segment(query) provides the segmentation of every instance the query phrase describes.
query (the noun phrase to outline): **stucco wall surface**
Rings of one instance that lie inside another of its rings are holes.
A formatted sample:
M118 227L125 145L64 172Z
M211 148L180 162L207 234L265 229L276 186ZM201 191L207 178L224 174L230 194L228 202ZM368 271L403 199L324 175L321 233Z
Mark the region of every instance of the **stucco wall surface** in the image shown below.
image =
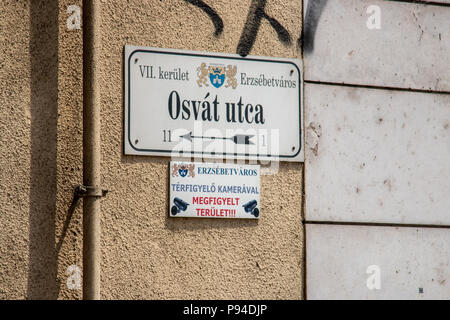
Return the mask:
M28 21L29 15L29 5L14 1L1 1L0 6L0 75L0 108L1 112L0 123L0 142L1 146L0 159L0 183L1 187L0 198L1 209L0 222L0 299L23 297L27 284L28 252L28 235L29 223L28 219L30 179L30 131L31 127L30 118L30 63L28 55L30 33Z
M252 221L169 219L167 214L168 206L168 159L131 156L124 156L122 152L123 112L123 48L124 44L169 48L235 53L250 7L262 1L206 1L223 20L223 30L219 36L214 36L215 28L210 18L199 8L185 1L154 1L130 1L125 7L121 1L104 1L102 9L102 71L101 80L102 102L102 178L110 193L102 203L102 244L103 248L102 277L103 297L108 298L159 298L192 299L225 298L229 299L302 298L302 251L303 235L301 225L302 166L298 164L281 164L278 175L262 177L262 215L258 222ZM299 57L299 50L295 43L300 34L301 1L268 1L265 10L291 33L292 46L280 43L276 33L267 20L263 20L250 55Z
M1 43L0 82L0 130L1 134L0 173L0 231L0 299L36 299L81 298L81 291L66 289L67 267L71 265L82 266L82 255L81 212L78 205L69 211L74 185L81 183L82 173L82 125L81 118L82 114L81 77L82 65L81 30L69 31L66 26L67 6L71 4L81 5L80 1L13 1L0 2Z
M110 191L102 201L102 299L195 299L199 298L258 299L297 299L303 297L303 231L301 221L302 209L303 165L282 163L277 174L262 177L261 188L262 211L260 221L198 219L168 219L168 172L169 158L123 156L123 45L133 45L208 51L282 57L300 57L298 40L301 30L301 0L204 1L215 13L195 5L198 1L136 1L102 1L101 26L102 40L100 86L101 90L102 138L102 186ZM82 268L82 216L80 204L71 206L73 187L82 182L82 30L67 30L68 5L81 5L81 1L22 1L4 1L0 4L2 60L0 64L1 151L0 158L0 212L0 298L81 298L81 290L68 290L66 269L72 265ZM259 28L257 16L252 14L258 8L265 10Z

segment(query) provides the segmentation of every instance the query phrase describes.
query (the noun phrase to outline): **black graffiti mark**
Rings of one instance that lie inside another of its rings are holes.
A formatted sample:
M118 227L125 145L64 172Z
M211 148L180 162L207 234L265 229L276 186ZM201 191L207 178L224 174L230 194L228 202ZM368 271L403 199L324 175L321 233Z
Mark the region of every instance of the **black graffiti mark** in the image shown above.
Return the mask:
M326 6L327 0L309 0L307 6L303 32L301 37L298 42L300 46L303 45L304 51L306 54L311 53L314 49L314 41L315 35L320 18L324 8Z
M267 20L276 32L279 40L285 45L289 46L293 43L291 37L288 31L275 19L267 14L264 9L266 5L267 0L252 0L246 22L237 47L237 53L244 57L248 55L254 44L263 18ZM213 23L215 28L215 37L219 36L223 31L224 26L223 21L214 9L209 6L201 0L183 0L186 2L196 6L206 13L209 16Z
M223 21L214 9L209 6L201 0L183 0L195 6L196 6L206 13L210 18L212 21L215 28L215 32L214 34L217 38L223 31L224 26Z
M259 29L263 18L267 19L270 24L277 34L279 40L284 44L288 46L291 45L292 40L290 35L288 31L275 19L269 16L264 10L267 0L252 0L246 22L237 47L237 53L243 56L247 56L254 44Z

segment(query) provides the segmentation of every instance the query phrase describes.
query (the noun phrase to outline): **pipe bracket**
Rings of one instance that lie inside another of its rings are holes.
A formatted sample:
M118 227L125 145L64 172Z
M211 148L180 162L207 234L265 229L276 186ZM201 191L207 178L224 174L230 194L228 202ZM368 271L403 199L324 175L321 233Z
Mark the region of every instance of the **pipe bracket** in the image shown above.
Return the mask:
M99 187L93 186L89 186L79 185L75 187L75 197L79 198L88 197L105 197L108 192L108 190L103 189Z

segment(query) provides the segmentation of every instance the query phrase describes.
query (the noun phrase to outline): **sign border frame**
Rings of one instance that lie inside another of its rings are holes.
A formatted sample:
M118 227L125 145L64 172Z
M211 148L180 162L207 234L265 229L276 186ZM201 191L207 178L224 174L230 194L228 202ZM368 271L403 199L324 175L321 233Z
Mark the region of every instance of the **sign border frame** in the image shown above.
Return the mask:
M299 109L299 150L293 155L272 155L262 154L215 152L193 151L184 151L182 150L174 152L184 155L182 156L195 155L210 156L214 157L221 156L225 158L232 155L233 159L240 159L237 157L243 157L246 159L253 157L267 159L280 158L294 158L298 156L300 152L304 153L302 141L303 134L302 111L303 91L302 72L295 62L283 60L283 58L275 59L271 59L267 57L251 56L251 58L229 55L217 55L219 54L210 55L206 53L185 50L169 49L163 49L148 47L138 47L131 45L124 45L124 54L126 59L127 48L132 50L129 54L127 63L124 69L125 76L124 79L127 83L125 86L125 93L124 97L125 101L124 112L127 117L124 130L124 134L129 146L138 152L166 153L175 153L171 150L149 149L139 149L132 144L130 133L131 126L130 121L131 106L130 101L130 90L131 86L130 75L130 64L132 56L136 53L141 52L187 56L192 56L221 59L243 60L290 64L294 66L298 71ZM125 142L123 148L124 155L146 155L144 154L127 154ZM148 156L157 156L149 154ZM303 162L302 159L297 162Z

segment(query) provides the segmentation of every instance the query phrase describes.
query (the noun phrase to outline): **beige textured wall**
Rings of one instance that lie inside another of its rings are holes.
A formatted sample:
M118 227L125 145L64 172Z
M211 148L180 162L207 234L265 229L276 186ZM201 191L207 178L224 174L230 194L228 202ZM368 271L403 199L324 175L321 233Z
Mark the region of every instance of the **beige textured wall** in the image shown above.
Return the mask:
M30 133L31 125L30 102L30 70L29 47L30 37L29 14L29 5L10 0L0 2L0 108L1 112L0 121L0 143L1 147L0 158L0 289L0 299L23 297L27 290L28 246L30 198L29 194L30 184L30 152L31 142Z
M201 9L183 0L133 0L129 1L103 0L102 5L102 53L101 57L102 127L102 171L103 187L111 190L102 202L102 297L106 299L195 299L199 298L256 299L298 299L303 297L303 246L304 238L301 220L303 165L282 163L278 174L263 177L261 196L262 208L260 221L168 218L168 158L123 156L123 46L127 44L157 47L235 53L250 8L260 1L205 0L223 20L224 27L221 35L215 36L213 23ZM0 173L0 229L0 298L81 298L81 291L67 289L65 271L69 265L82 266L82 223L80 205L70 214L73 187L81 182L82 174L82 53L81 30L68 31L66 27L67 6L73 4L81 6L81 0L40 1L10 0L0 3L1 44L0 79L1 136ZM265 11L290 33L291 43L281 41L267 19L263 19L250 55L300 57L297 41L301 31L301 0L267 0Z
M82 64L81 31L68 31L66 27L66 7L71 4L81 5L81 1L9 0L0 2L0 108L1 112L0 123L1 140L0 167L0 299L25 299L81 298L81 291L67 291L65 271L69 265L82 265L81 211L77 208L71 218L68 211L72 198L73 187L81 182L82 172L81 154L82 150L82 115L81 76Z

